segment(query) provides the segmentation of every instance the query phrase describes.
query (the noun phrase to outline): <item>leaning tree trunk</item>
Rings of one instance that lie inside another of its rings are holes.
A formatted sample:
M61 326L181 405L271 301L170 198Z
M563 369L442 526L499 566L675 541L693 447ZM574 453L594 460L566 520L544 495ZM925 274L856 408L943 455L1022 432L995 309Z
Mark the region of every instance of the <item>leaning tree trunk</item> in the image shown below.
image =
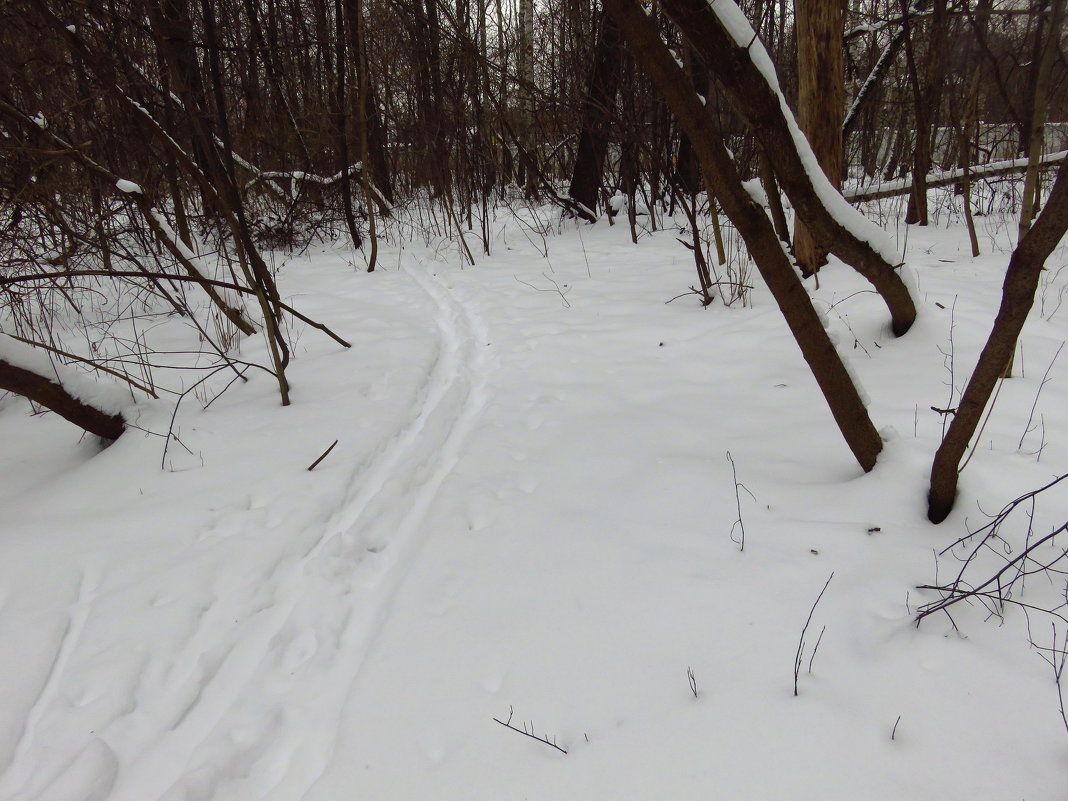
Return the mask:
M59 383L37 373L0 359L0 389L20 395L51 410L87 432L109 440L116 440L125 430L125 423L121 415L108 413L84 402L73 395Z
M615 19L634 56L672 109L681 127L688 135L700 162L725 212L737 229L781 311L819 386L840 430L861 467L867 472L874 468L882 443L850 375L786 255L766 214L743 188L741 178L724 144L724 137L715 118L693 89L692 85L661 39L655 24L634 0L604 0L605 6Z
M797 33L798 99L798 124L810 143L822 170L836 191L841 189L843 152L844 80L843 49L843 16L841 0L796 0L795 5ZM827 251L813 237L803 222L797 221L794 233L794 256L803 274L807 276L816 272L827 260Z
M1021 239L1010 260L1004 283L1001 305L988 339L961 399L948 431L933 460L928 499L928 519L939 524L950 514L956 496L960 462L975 432L997 382L1015 349L1019 336L1033 303L1043 265L1068 229L1068 159L1062 163L1047 204L1031 228Z

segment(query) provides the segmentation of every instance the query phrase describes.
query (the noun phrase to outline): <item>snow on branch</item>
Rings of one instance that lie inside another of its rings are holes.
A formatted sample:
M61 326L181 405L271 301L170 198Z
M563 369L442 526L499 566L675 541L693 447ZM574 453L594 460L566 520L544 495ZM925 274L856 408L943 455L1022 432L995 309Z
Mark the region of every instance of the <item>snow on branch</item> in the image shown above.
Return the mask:
M96 381L75 367L59 362L48 354L51 349L18 337L0 331L0 360L10 365L33 373L61 386L68 394L85 404L90 405L110 414L116 414L129 405L131 400L129 391L118 385Z
M291 195L295 196L297 191L295 187L301 183L312 183L324 186L330 186L340 181L343 177L362 174L363 162L358 162L330 176L322 176L304 171L259 171L246 162L240 162L255 176L245 184L246 190L260 180L269 181L287 180L292 182L294 188ZM373 182L368 182L369 186L375 197L376 202L384 212L393 208Z
M912 187L912 176L877 183L864 188L855 188L844 192L845 198L855 203L880 199L911 193ZM990 178L1022 171L1028 167L1028 157L999 161L968 167L968 173L971 180ZM948 170L934 172L928 175L926 181L928 188L949 185L963 180L966 172L961 167ZM1042 167L1053 167L1068 158L1068 150L1064 150L1042 156L1037 163Z
M851 205L834 187L823 172L807 139L801 131L781 89L774 64L762 42L743 12L733 0L710 0L709 6L724 29L739 48L746 51L748 57L779 101L781 112L807 177L820 202L831 216L857 239L868 243L873 250L889 264L896 264L899 259L889 235Z
M7 335L0 335L0 389L23 396L53 411L88 432L107 439L117 439L126 427L120 411L130 404L129 392L116 385L94 381L73 367L53 361L44 347L35 347L24 340Z

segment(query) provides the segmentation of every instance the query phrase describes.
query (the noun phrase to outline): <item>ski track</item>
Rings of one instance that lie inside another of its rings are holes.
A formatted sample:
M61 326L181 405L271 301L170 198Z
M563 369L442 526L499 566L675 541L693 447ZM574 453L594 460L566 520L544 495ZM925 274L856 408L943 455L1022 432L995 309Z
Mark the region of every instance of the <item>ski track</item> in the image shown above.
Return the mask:
M423 523L442 483L453 470L487 400L485 328L427 269L426 262L403 271L436 307L437 355L422 388L418 409L371 460L357 467L347 496L323 528L322 536L300 558L275 564L256 591L270 600L253 605L229 643L212 636L211 618L234 614L233 598L218 598L202 611L192 633L150 692L144 692L147 720L116 722L131 742L110 801L146 801L154 799L302 798L329 768L346 698L369 648L388 617L390 605L419 546L429 534ZM56 659L61 671L66 644Z
M21 777L28 775L32 778L32 770L26 766L27 756L38 738L38 730L42 718L59 693L59 688L72 654L79 644L93 605L100 579L97 568L90 566L83 570L77 595L68 612L67 620L46 679L27 714L22 733L14 751L12 760L0 780L0 798L7 798L12 796L16 788L12 786L12 780L17 783Z

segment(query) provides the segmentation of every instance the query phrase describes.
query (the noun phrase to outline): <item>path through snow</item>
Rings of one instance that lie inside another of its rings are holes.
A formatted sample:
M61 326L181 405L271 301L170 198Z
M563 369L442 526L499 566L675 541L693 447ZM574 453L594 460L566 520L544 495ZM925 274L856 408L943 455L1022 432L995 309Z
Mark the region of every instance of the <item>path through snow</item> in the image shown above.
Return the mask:
M1049 435L1041 462L1016 448L1043 371L1067 331L1057 316L1033 321L1022 358L1028 377L1007 386L965 478L966 503L952 528L934 529L923 520L922 483L942 421L921 410L946 403L946 370L941 354L953 309L958 363L974 359L996 302L998 255L970 261L963 232L918 231L923 314L908 338L890 338L877 300L840 264L822 272L820 298L872 397L876 424L896 428L876 471L864 477L852 462L775 307L758 287L751 310L663 302L691 282L692 261L668 230L631 245L624 230L600 225L548 239L549 258L535 253L537 227L499 229L493 258L465 271L413 246L382 261L395 267L366 276L331 251L287 264L280 284L298 306L354 341L350 352L300 329L294 333L293 406L281 409L265 376L233 388L206 410L185 406L163 471L160 439L132 432L101 453L52 417L27 418L18 401L0 408L0 434L12 455L0 536L1 801L336 801L340 798L429 799L760 799L942 798L1060 800L1065 782L1063 738L1047 668L1028 649L1021 621L987 626L980 611L962 612L963 640L946 624L913 628L914 585L931 579L932 549L961 534L964 516L1035 485L1068 456L1068 443ZM795 699L790 673L800 626L830 572L836 576L813 621L827 633ZM1061 373L1037 404L1048 431L1066 430ZM516 720L568 748L567 757L492 723L513 709ZM739 493L747 531L745 554L736 543L736 498L728 450L750 495ZM141 428L165 431L170 409L149 403L135 409ZM175 320L153 332L166 345L188 335ZM304 469L335 438L340 444L313 472ZM246 339L243 356L262 356L262 344ZM991 719L1013 747L988 734Z

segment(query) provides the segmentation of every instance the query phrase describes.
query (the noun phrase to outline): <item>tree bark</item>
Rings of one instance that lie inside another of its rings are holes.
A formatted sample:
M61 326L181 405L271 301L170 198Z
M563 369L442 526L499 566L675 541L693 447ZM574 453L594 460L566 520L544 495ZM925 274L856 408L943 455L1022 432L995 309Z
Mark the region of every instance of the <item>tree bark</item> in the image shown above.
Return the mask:
M933 460L928 498L928 518L934 523L941 523L951 512L957 492L960 462L976 430L994 389L1016 347L1019 336L1033 303L1044 263L1068 230L1068 159L1062 163L1046 206L1031 228L1021 239L1010 260L1003 286L1001 304L992 328L948 430Z
M798 124L810 143L822 170L836 190L841 189L843 148L844 84L842 3L838 0L796 0L795 7L798 45L797 49L798 79ZM803 275L814 274L827 260L827 251L811 234L803 222L795 223L794 240L794 255Z
M913 190L907 206L905 223L928 226L929 218L926 178L932 166L932 131L937 131L945 70L944 51L946 47L947 27L947 0L934 0L921 75L921 66L916 57L913 29L909 24L907 0L901 3L905 29L905 46L914 100L915 143L913 158Z
M1028 162L1024 183L1022 207L1017 236L1022 239L1030 227L1039 203L1038 165L1043 149L1048 89L1060 38L1065 4L1064 0L1052 0L1050 10L1050 23L1036 72L1027 150Z
M622 59L618 28L610 15L602 11L597 45L594 56L594 63L590 75L581 129L569 194L571 198L581 204L580 215L592 222L596 221L596 212L603 179L603 166L608 144L607 136L611 113L620 82Z
M116 440L125 430L125 423L121 415L106 413L74 397L60 384L43 376L0 359L0 389L20 395L47 408L88 432L108 440Z

